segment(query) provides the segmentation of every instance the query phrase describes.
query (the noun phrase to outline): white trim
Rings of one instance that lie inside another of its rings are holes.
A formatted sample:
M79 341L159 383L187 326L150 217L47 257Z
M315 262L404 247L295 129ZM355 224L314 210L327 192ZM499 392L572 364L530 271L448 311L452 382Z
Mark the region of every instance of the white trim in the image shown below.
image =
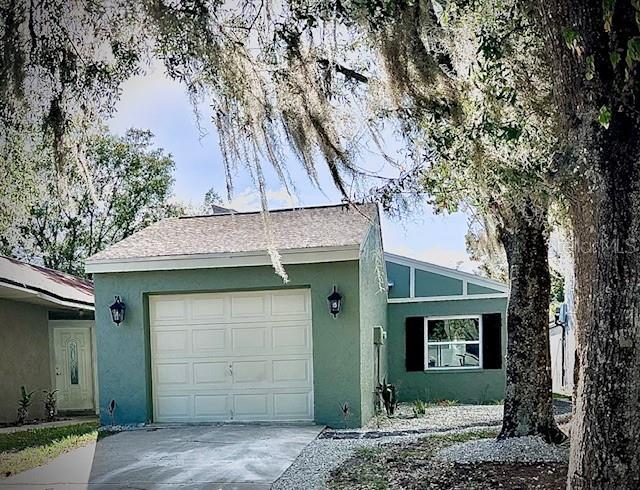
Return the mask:
M93 401L95 414L99 416L99 400L97 362L97 349L95 320L72 320L49 320L48 324L50 361L50 373L52 389L56 389L55 358L55 348L53 330L56 328L89 328L90 332L91 352L91 363L93 382Z
M86 263L85 269L86 273L97 273L192 269L258 266L271 265L272 261L266 251L255 251L255 252L203 254L166 256L107 260L95 260ZM299 264L359 260L360 245L351 245L339 247L321 247L302 249L281 250L281 263L286 264Z
M414 298L415 296L415 268L412 266L410 266L410 275L409 277L410 281L409 285L410 289L410 298Z
M463 281L468 281L474 284L498 290L504 292L508 292L509 288L507 284L473 274L442 266L402 256L387 252L385 252L385 260L394 263L423 270L430 272L455 278Z
M471 315L430 316L424 317L424 359L423 361L424 371L461 370L483 370L483 347L482 343L483 333L483 326L482 315ZM456 341L444 342L440 341L434 342L429 342L428 321L447 320L453 319L478 319L478 335L479 337L477 341ZM451 366L429 367L428 360L428 351L429 345L467 345L470 344L477 344L479 352L478 361L478 366Z
M81 302L76 302L73 300L65 300L54 297L42 292L36 291L28 288L5 282L0 279L0 287L19 291L28 294L33 297L57 306L61 306L69 308L86 310L87 311L94 311L94 307ZM9 297L5 299L12 300L24 301L28 298L19 298Z
M387 303L411 303L432 302L445 301L468 300L497 299L503 299L508 298L508 293L496 293L494 294L473 294L465 296L463 295L439 296L425 297L397 298L389 298Z

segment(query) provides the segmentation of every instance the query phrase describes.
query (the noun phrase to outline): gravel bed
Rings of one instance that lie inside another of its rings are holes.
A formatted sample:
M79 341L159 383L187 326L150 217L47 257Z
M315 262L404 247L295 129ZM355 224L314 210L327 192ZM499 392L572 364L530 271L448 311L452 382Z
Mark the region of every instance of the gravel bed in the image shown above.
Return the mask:
M272 486L272 490L308 490L325 488L329 476L332 470L348 459L358 448L367 447L378 447L388 444L403 442L411 442L426 436L423 434L410 434L399 436L388 436L372 439L368 438L352 439L328 439L318 438L307 446L293 463ZM468 428L463 430L448 430L447 433L465 432Z
M560 445L547 444L540 436L528 436L503 440L487 439L481 439L452 445L441 450L435 457L448 461L459 463L499 462L508 463L543 463L552 462L567 463L569 456L569 447L568 443Z

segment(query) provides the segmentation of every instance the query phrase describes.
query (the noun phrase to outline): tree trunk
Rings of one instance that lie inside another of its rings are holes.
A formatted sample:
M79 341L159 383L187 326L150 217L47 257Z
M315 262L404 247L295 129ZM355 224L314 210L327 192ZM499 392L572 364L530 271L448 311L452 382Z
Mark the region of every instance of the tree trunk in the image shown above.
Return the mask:
M505 438L532 435L541 435L549 442L561 442L567 438L557 427L553 414L549 339L550 278L548 256L547 212L529 201L522 209L510 211L508 223L499 230L501 240L505 248L509 268L510 290L507 314L507 330L508 334L504 415L502 428L499 438Z
M640 488L640 245L640 172L638 160L640 131L630 124L626 128L612 129L602 144L602 152L594 152L601 181L596 190L574 204L571 211L576 238L575 250L576 278L577 355L579 363L575 413L571 435L571 450L568 489Z

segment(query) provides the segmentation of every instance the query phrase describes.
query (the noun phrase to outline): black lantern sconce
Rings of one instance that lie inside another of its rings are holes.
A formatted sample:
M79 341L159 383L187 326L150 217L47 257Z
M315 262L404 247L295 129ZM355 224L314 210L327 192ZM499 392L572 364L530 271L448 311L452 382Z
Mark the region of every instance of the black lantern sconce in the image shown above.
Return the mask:
M342 300L343 296L337 292L336 286L334 284L333 288L333 292L329 295L327 299L329 304L329 310L335 319L341 310Z
M115 296L115 302L109 307L111 314L113 322L118 326L124 321L125 313L125 304L121 300L120 296Z

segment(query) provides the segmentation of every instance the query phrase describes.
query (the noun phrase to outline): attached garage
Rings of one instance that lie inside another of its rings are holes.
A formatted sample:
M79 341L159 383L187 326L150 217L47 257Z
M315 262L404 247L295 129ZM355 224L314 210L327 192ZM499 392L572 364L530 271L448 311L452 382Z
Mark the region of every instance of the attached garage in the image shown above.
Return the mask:
M149 300L154 420L160 422L248 421L313 421L312 313L309 288L284 291L263 291L150 296Z

